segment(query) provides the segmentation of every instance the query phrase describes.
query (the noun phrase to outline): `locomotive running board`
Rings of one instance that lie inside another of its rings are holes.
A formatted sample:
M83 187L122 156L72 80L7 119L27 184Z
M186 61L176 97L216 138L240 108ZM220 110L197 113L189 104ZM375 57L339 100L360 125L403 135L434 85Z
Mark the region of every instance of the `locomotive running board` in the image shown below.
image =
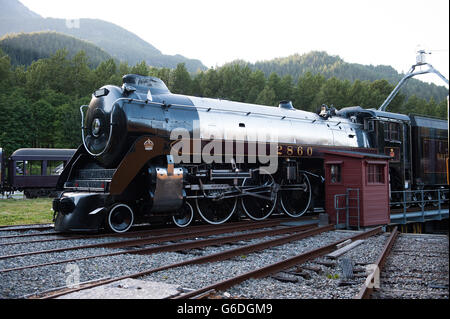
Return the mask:
M165 155L169 154L170 150L169 146L163 138L155 136L143 136L138 139L135 142L121 162L118 167L112 178L110 186L110 195L120 195L126 188L146 163L153 158L159 155Z

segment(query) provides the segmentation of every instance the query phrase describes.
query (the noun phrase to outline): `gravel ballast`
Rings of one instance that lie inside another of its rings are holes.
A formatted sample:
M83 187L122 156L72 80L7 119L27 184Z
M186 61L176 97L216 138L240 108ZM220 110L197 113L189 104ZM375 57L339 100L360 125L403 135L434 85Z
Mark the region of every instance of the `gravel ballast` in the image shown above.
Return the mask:
M322 257L265 278L247 280L225 291L217 293L222 296L236 298L252 298L285 299L318 298L322 299L339 298L352 298L357 294L367 275L365 269L367 265L375 262L389 234L383 233L364 240L364 242L336 259ZM266 237L251 240L241 241L230 244L181 251L142 255L127 254L83 260L75 262L2 273L0 283L0 298L21 298L32 294L70 285L76 282L84 282L127 275L199 257L242 246L262 242L276 237ZM220 262L191 265L159 271L138 279L179 286L188 289L198 289L214 283L300 254L356 234L354 231L329 231L311 237L261 251L238 256ZM431 276L427 288L434 289L431 295L440 298L448 298L448 236L434 236L432 241L410 235L401 235L397 240L399 246L394 246L394 250L415 250L419 248L424 252L411 262L403 256L398 260L392 259L391 264L398 266L396 271L405 271L416 276ZM4 269L120 251L112 248L90 248L53 253L34 255L0 260L0 269ZM7 255L20 252L74 246L84 244L115 241L119 238L97 238L56 242L45 242L26 245L9 245L0 247L0 255ZM354 278L345 278L341 266L343 258L349 260L353 267ZM437 265L431 255L438 255L447 261ZM446 278L446 295L441 293L444 289L431 287L441 287ZM444 280L439 281L432 277L434 271ZM441 247L437 252L434 247ZM446 246L447 253L442 252ZM409 298L405 295L397 297ZM412 267L413 262L418 266ZM282 278L287 277L287 281Z

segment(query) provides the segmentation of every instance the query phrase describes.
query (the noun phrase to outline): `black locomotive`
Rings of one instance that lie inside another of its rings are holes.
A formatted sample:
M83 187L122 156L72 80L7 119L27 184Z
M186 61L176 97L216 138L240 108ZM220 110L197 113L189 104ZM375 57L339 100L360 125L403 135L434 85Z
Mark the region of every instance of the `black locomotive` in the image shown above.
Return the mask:
M96 231L104 227L116 232L126 232L136 220L157 218L170 219L180 227L188 226L196 213L208 223L219 224L228 221L238 210L255 220L265 219L275 211L298 218L311 208L323 205L323 150L340 149L385 154L390 156L391 190L417 189L445 186L446 161L448 154L447 121L399 114L358 107L350 107L339 110L325 106L316 114L295 109L289 101L283 101L276 107L247 104L223 100L171 94L164 83L158 78L135 75L125 75L122 87L107 85L94 92L89 106L82 106L82 143L60 176L57 186L61 193L53 203L56 231Z
M25 148L14 151L8 159L2 148L0 148L0 194L9 196L16 191L23 191L26 198L47 197L57 197L56 185L59 175L62 171L65 165L71 158L76 150L72 149Z

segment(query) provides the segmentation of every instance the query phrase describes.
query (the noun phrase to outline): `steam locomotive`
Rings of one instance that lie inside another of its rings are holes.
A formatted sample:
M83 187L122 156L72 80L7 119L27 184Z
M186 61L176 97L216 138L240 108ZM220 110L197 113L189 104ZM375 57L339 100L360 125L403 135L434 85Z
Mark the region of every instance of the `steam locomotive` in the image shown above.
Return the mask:
M209 224L221 224L230 219L238 210L253 220L263 220L276 211L296 218L323 203L323 151L331 149L353 150L390 155L390 190L397 190L432 187L445 187L445 162L448 157L448 133L446 121L418 116L409 116L355 106L339 110L323 105L320 112L314 113L295 109L290 101L281 101L278 107L265 106L215 99L172 94L159 78L131 74L123 76L123 87L107 85L94 92L89 106L82 106L82 143L61 174L56 187L62 192L53 202L56 231L97 231L104 227L118 233L125 232L139 220L170 219L178 226L185 227L191 223L196 214Z

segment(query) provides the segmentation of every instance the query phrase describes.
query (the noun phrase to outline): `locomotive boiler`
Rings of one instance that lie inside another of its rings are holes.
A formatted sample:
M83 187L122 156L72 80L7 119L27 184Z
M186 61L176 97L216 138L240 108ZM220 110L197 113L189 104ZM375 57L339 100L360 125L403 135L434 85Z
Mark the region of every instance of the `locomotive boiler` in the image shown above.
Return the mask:
M53 203L55 214L55 230L60 231L95 231L105 227L115 232L125 232L137 221L155 218L170 219L181 228L189 225L196 214L209 224L226 223L238 209L254 220L263 220L276 211L298 218L323 200L323 149L363 150L367 152L383 153L392 148L398 161L392 171L400 188L412 180L411 167L408 131L410 120L408 116L358 107L345 108L339 111L324 105L318 114L295 109L290 101L282 101L277 107L265 106L214 99L172 94L160 79L147 76L125 75L122 87L107 85L94 92L89 106L82 106L82 143L60 176L57 187L62 193ZM377 141L377 133L385 123L389 134L389 124L397 134L391 133L395 140Z

